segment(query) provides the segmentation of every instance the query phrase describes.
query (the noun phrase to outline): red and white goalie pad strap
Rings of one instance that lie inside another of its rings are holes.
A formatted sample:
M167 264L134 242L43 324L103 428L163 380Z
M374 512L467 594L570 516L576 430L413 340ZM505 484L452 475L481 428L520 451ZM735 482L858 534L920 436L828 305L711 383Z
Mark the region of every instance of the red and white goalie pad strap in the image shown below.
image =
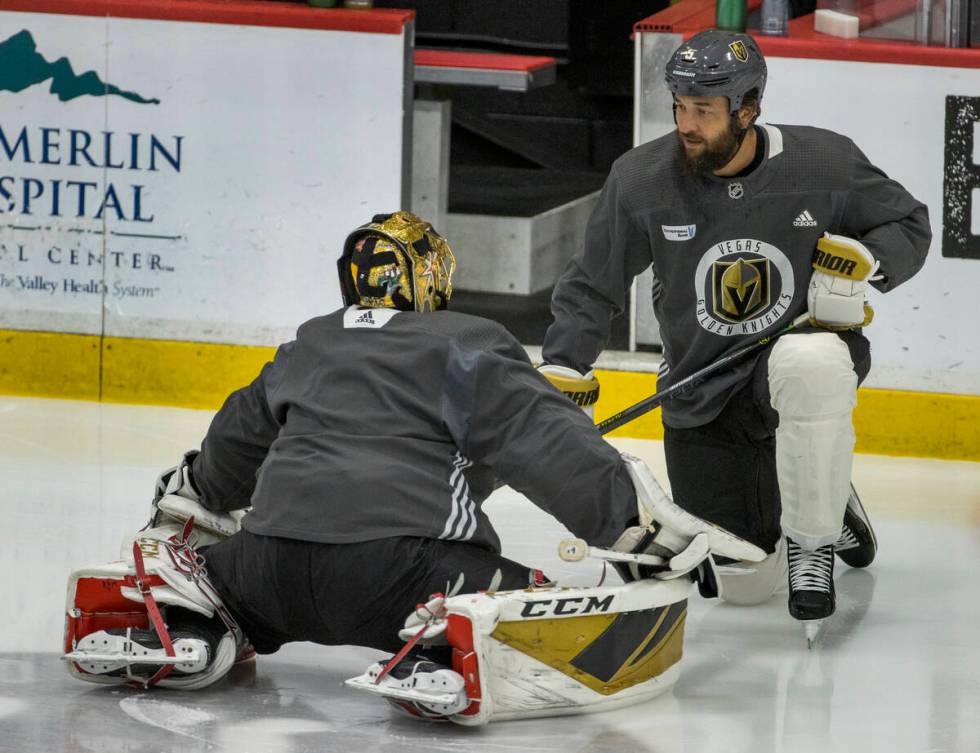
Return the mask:
M452 669L463 678L468 707L446 718L461 725L482 725L491 721L597 712L639 703L668 690L678 678L687 601L692 585L687 579L664 581L646 580L619 586L588 588L562 588L554 586L516 591L468 594L445 598L433 620L432 642L447 641L453 650Z
M67 592L64 649L66 655L75 655L80 642L94 633L129 629L154 630L160 639L166 657L148 663L160 664L160 669L149 677L105 675L87 671L80 662L68 657L69 672L74 676L91 682L114 684L133 682L147 686L159 683L164 686L195 688L214 682L231 667L245 641L240 629L208 579L202 558L186 541L193 524L191 520L183 526L172 524L141 532L131 542L129 556L112 562L79 568L69 575ZM218 616L227 629L207 670L199 674L167 678L176 662L168 629L160 610L167 606L179 607L209 617ZM136 663L121 655L117 661Z

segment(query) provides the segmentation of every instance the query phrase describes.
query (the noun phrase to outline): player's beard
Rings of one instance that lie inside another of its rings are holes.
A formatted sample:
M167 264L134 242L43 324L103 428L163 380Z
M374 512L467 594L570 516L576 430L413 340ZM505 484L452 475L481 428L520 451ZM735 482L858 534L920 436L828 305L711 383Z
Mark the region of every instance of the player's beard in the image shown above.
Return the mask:
M681 138L679 129L677 133L677 142L683 164L688 171L695 175L708 176L729 163L735 156L742 142L742 133L733 117L729 122L729 127L724 133L712 140L703 140L701 144L702 149L695 154L690 153Z

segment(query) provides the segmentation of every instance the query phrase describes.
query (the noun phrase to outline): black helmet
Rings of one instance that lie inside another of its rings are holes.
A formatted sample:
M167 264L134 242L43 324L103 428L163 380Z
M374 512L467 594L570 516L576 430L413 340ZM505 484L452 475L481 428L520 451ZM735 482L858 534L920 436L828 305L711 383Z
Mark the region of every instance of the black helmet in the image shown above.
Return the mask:
M755 41L748 34L711 29L698 33L675 51L666 66L665 79L668 87L674 95L701 96L725 96L729 98L730 111L733 115L740 109L745 95L755 88L760 102L765 87L767 72L765 60Z

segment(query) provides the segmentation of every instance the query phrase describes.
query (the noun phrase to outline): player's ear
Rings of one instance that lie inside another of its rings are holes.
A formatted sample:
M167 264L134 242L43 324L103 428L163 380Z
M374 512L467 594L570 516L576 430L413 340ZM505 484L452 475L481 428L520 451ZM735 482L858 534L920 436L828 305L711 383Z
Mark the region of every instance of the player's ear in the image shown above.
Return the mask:
M743 129L747 129L753 122L757 116L758 113L756 104L754 100L747 100L739 110L737 115L740 127Z

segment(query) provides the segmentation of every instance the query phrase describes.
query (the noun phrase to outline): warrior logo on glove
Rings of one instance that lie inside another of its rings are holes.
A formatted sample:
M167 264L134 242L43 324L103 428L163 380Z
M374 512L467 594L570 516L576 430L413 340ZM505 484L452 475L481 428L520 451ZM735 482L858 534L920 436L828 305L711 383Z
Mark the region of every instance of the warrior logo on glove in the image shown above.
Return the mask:
M819 239L812 263L813 272L808 290L808 310L811 321L814 325L830 329L843 329L866 326L871 322L874 312L865 298L869 282L877 279L878 263L870 251L859 240L827 233Z

